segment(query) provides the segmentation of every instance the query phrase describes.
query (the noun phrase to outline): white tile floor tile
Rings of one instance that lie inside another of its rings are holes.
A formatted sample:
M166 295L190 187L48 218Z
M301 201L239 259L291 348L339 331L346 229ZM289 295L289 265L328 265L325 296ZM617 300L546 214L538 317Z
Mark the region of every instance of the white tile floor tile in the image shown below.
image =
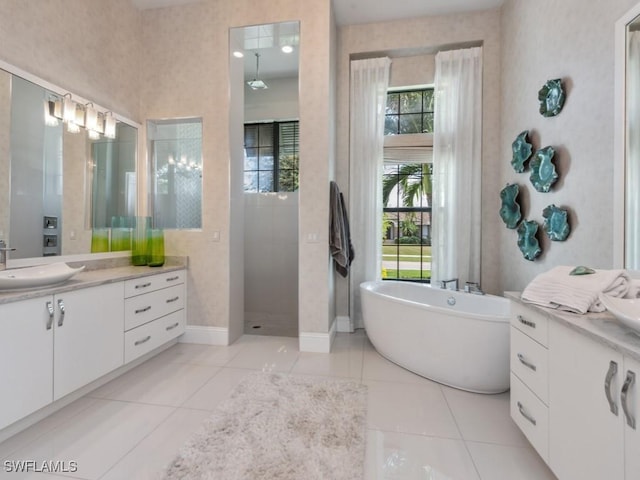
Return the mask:
M338 334L331 354L299 353L297 338L245 335L230 347L178 344L19 434L0 444L0 459L65 460L78 461L78 472L58 475L6 473L0 463L0 478L48 480L58 479L142 480L157 478L185 441L248 373L257 370L358 379L369 387L366 479L439 480L554 480L551 473L509 419L508 394L498 396L471 394L446 387L408 372L380 356L360 330L354 334Z
M442 392L440 385L427 381L420 385L403 383L371 381L365 379L364 383L368 386L368 409L367 416L369 428L391 432L397 432L427 435L449 438L462 438Z
M522 447L471 442L467 442L467 446L483 480L557 480L553 474L531 447Z
M371 429L368 433L365 469L365 479L370 480L401 480L412 480L416 479L433 480L479 480L474 464L463 441L425 436L385 432Z
M524 446L528 445L526 438L511 419L510 414L509 394L487 395L480 395L444 386L442 389L464 440L478 441L482 442Z

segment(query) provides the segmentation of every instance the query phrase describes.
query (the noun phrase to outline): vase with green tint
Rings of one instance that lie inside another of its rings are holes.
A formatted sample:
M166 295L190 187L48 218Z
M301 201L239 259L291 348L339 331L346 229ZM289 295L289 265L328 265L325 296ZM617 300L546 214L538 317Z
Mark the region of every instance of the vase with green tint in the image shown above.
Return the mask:
M91 253L109 252L109 228L92 228L91 249Z
M150 229L148 233L148 241L149 255L148 266L155 267L163 265L165 261L164 248L164 233L163 229Z
M127 228L111 228L111 251L124 251L131 250L131 229Z
M149 258L149 250L148 233L151 228L151 217L136 217L133 229L132 242L132 264L136 266L144 266L148 264Z

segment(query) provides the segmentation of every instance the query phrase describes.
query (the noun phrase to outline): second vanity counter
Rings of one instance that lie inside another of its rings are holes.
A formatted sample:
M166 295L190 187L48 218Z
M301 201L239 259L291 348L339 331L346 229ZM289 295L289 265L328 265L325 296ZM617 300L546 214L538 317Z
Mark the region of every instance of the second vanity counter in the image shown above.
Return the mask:
M575 314L555 309L547 308L524 302L520 297L520 292L505 292L505 297L522 305L553 321L557 321L569 328L623 354L640 361L640 332L636 332L620 323L610 312L579 314Z

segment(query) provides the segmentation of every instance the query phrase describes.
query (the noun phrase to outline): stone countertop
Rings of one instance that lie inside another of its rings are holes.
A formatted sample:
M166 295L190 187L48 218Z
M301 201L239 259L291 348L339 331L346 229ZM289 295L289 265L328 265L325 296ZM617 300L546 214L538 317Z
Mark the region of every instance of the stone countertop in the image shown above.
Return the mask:
M187 257L173 257L166 261L165 265L158 267L124 265L108 266L99 269L99 265L86 265L87 268L64 283L40 288L0 291L0 305L49 295L58 294L81 289L158 274L187 269ZM77 267L91 262L67 262L70 266Z
M581 314L576 314L539 306L522 301L520 292L505 292L504 296L525 306L553 321L559 322L571 329L640 362L640 333L622 324L609 312Z

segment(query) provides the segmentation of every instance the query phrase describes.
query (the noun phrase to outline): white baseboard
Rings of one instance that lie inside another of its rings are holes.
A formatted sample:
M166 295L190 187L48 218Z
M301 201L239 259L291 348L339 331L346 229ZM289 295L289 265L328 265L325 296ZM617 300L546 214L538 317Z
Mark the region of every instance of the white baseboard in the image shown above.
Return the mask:
M330 331L326 333L304 332L299 332L299 347L301 352L330 353L331 349L336 333L336 321L333 321Z
M353 333L354 329L349 316L336 316L335 322L337 325L337 332Z
M229 333L227 328L222 327L187 325L184 334L179 339L179 343L189 343L224 346L229 345Z

